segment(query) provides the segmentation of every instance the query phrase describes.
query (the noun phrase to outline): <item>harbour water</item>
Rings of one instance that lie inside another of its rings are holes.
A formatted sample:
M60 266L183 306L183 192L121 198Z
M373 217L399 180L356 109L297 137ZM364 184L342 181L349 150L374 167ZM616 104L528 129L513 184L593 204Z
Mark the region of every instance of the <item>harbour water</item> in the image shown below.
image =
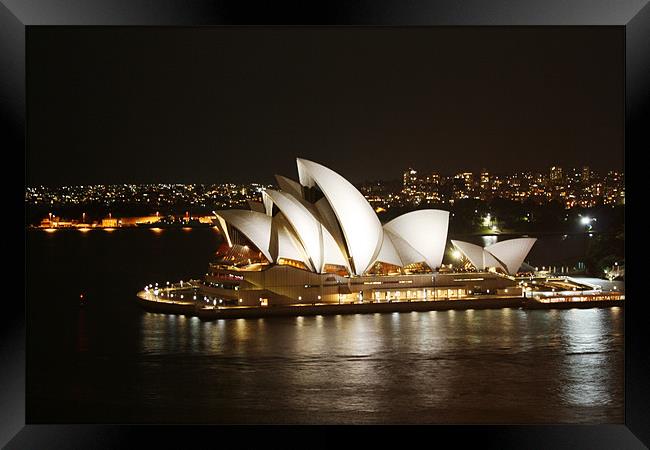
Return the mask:
M133 296L144 284L201 277L218 243L219 235L213 229L175 230L55 231L29 230L27 234L27 423L596 423L623 423L623 309L617 308L531 311L518 309L481 310L224 320L206 322L181 316L147 313L138 308ZM559 248L580 252L580 241ZM530 258L550 265L532 250ZM79 308L79 294L84 293L86 306Z

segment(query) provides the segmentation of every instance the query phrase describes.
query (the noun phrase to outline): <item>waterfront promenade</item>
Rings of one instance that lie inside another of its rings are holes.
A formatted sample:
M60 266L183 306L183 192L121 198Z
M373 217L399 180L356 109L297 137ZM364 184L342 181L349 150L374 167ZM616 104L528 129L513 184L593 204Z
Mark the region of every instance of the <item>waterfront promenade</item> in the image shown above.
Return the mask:
M386 302L372 302L337 304L299 304L283 306L240 307L236 306L215 306L191 300L194 294L191 288L171 288L164 291L176 293L174 300L170 298L162 298L150 291L140 291L137 295L140 306L147 311L161 313L195 316L204 321L223 319L254 318L281 316L303 316L349 314L386 313L481 309L519 308L530 309L556 309L624 306L624 300L567 301L551 303L543 303L527 298L516 296L485 296L452 300L404 301ZM180 299L181 291L184 298Z

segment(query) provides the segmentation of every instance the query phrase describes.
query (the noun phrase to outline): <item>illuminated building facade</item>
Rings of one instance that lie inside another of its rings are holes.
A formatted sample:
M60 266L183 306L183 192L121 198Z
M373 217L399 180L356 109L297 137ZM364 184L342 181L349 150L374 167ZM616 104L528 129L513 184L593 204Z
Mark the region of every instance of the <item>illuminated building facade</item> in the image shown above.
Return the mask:
M552 184L561 184L563 181L564 176L563 173L563 169L558 166L554 166L550 168L550 170L549 177Z
M506 258L506 266L496 264L502 273L445 273L442 263L447 241L449 211L426 209L409 212L383 224L365 197L347 180L332 170L315 162L298 158L298 181L276 175L278 189L267 189L262 192L260 201L249 201L250 210L224 210L214 212L217 226L224 239L205 277L204 292L229 305L243 306L306 303L345 303L360 301L402 301L465 297L480 289L497 291L514 285L513 278L506 275L516 272L516 262L504 257L510 252L496 252L496 258Z

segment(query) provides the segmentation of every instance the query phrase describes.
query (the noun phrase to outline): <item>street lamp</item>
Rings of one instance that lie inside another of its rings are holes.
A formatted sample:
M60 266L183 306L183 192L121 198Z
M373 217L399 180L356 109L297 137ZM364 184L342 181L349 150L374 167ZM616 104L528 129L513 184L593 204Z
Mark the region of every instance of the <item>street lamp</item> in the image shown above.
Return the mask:
M588 231L591 231L593 227L591 223L597 220L588 216L585 216L580 218L580 223L586 227Z

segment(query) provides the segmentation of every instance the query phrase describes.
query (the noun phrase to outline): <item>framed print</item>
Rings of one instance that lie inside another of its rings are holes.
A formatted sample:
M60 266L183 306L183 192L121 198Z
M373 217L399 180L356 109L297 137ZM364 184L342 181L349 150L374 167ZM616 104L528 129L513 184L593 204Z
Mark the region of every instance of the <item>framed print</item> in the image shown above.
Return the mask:
M641 211L643 152L647 147L650 11L645 1L607 2L361 2L329 3L310 10L301 5L170 1L155 7L145 2L2 2L2 120L8 197L25 221L7 215L8 231L23 236L24 246L11 254L9 270L3 341L2 442L8 448L118 447L140 437L172 447L218 434L235 437L243 424L280 439L291 425L320 434L334 425L368 425L378 433L411 424L408 430L497 447L645 448L648 444L647 376L639 227L645 222L626 213Z

